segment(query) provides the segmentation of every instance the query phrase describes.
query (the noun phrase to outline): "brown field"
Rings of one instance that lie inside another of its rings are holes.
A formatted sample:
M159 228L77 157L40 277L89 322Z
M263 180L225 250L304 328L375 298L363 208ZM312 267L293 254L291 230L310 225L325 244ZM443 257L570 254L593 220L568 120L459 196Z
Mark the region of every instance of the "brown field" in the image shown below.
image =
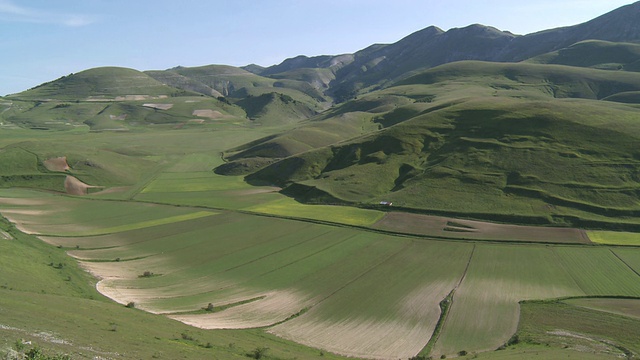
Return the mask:
M383 218L373 225L375 229L420 235L458 239L505 241L538 242L584 244L591 244L583 230L571 228L558 228L501 224L478 221L457 219L444 217L396 212L389 212Z
M70 169L65 156L62 157L52 158L44 161L43 164L49 171L64 172Z
M73 195L86 195L89 188L102 188L99 186L92 186L84 183L78 179L72 176L67 176L64 183L64 186L67 193Z

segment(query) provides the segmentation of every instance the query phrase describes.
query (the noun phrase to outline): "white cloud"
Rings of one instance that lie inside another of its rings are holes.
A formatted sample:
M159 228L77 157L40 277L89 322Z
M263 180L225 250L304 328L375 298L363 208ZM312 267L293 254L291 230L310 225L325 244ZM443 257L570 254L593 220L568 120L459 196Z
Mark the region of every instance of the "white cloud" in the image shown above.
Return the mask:
M73 27L77 27L89 25L95 22L95 18L91 16L82 14L62 13L46 11L17 5L9 0L0 0L0 21L24 22L46 24L53 24Z

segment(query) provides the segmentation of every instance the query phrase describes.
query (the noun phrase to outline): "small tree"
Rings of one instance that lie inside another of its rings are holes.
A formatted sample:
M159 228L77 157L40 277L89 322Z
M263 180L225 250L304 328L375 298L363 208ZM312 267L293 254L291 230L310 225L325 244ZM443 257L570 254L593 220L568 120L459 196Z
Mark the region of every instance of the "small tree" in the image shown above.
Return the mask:
M265 356L268 349L267 347L258 347L254 349L250 355L251 355L251 357L258 360L263 358Z
M213 312L214 310L215 309L213 304L211 303L209 303L205 309L206 311Z

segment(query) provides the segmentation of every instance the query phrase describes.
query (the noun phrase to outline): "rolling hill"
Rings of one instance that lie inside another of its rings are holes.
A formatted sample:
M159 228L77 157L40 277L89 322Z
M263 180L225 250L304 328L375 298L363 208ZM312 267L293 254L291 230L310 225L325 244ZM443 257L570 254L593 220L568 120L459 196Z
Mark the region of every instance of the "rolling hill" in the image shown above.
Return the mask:
M553 65L473 62L459 62L440 66L415 75L387 89L374 92L332 110L343 115L365 113L370 123L379 125L362 135L311 148L291 147L286 144L304 142L304 127L316 128L326 119L312 122L291 132L256 143L228 156L229 163L219 167L219 173L228 168L252 168L242 162L271 164L248 175L247 181L261 184L270 183L285 187L284 191L302 201L319 202L341 202L371 206L385 200L413 211L456 213L479 218L536 223L631 227L640 213L637 202L639 158L635 145L640 135L636 118L637 107L621 105L605 100L640 90L640 76L632 73Z
M58 352L79 358L380 359L476 358L488 360L546 358L615 359L640 355L640 155L640 1L579 25L521 36L480 24L447 30L429 26L393 44L375 44L351 54L294 57L272 67L211 65L148 71L109 67L85 70L0 99L0 323L0 358L24 358L41 343L47 353Z
M135 99L136 96L148 98L152 97L173 96L182 92L159 82L141 72L133 69L113 67L104 67L86 70L78 73L68 75L54 81L43 84L29 90L10 96L15 99L42 100L48 99L67 100L97 100L121 98Z

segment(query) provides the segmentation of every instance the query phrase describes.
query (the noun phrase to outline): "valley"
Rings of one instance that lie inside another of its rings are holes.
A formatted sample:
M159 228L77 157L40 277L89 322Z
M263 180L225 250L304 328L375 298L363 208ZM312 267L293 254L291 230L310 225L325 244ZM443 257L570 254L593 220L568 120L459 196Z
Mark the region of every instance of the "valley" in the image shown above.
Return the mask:
M446 31L430 27L389 45L377 45L354 54L289 59L272 67L215 65L146 71L114 67L93 68L0 98L0 322L0 355L27 341L72 358L373 359L481 358L486 359L576 358L589 360L639 357L640 301L640 115L639 32L588 31L640 7L638 3L577 26L522 37L480 25ZM446 44L467 50L466 56L442 56Z

